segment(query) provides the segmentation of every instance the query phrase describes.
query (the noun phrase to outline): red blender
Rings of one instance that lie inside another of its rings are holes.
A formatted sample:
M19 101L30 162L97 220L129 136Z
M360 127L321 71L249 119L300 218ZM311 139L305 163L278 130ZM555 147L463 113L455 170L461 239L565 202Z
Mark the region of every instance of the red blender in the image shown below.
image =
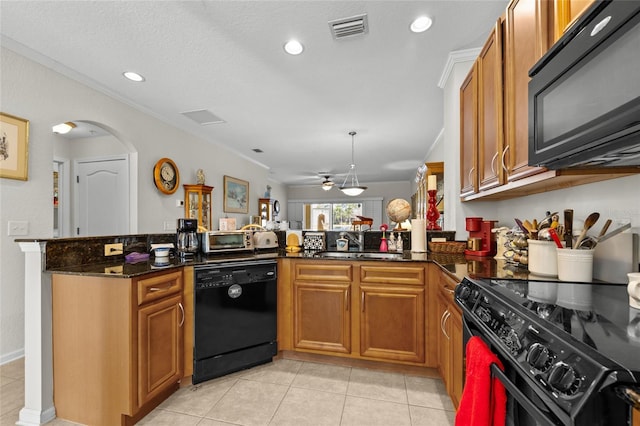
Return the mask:
M466 217L466 229L469 233L469 237L467 241L467 248L465 251L465 255L481 257L494 256L497 251L496 234L491 232L492 229L496 227L497 221L493 220L484 220L480 217Z

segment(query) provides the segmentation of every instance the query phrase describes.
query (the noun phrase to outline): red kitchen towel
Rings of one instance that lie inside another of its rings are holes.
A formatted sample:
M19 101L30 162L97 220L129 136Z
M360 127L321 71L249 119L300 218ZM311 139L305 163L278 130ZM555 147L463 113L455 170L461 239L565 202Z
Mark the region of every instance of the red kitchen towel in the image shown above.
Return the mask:
M466 379L460 403L455 420L455 426L504 426L506 415L506 393L503 385L498 378L491 379L490 367L493 362L503 371L503 365L496 355L491 351L480 337L474 336L469 339L466 348Z

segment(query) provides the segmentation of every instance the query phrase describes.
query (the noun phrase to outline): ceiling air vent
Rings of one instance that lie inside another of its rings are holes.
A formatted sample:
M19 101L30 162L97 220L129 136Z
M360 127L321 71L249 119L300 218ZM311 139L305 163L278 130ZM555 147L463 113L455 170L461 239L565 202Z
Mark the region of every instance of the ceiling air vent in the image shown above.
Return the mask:
M205 125L214 124L224 123L225 121L217 116L211 112L207 110L195 110L193 111L182 112L181 114L189 118L197 123L201 125Z
M328 22L332 34L334 39L339 39L343 38L367 33L368 29L367 14L363 14L347 18L339 19Z

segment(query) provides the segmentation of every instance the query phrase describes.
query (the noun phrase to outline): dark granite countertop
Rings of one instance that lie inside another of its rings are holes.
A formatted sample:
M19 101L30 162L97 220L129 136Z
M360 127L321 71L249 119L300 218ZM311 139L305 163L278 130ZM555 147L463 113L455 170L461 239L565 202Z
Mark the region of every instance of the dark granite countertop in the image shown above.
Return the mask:
M76 275L97 276L119 278L130 278L160 271L184 267L219 263L284 258L300 258L327 261L342 261L349 260L398 263L409 262L435 262L458 280L462 280L463 276L528 279L528 269L502 261L498 261L491 258L473 258L462 255L454 255L434 253L417 253L409 251L404 251L401 258L391 259L349 259L314 257L315 252L302 251L297 253L291 253L283 250L269 252L204 256L200 255L192 259L183 259L173 256L169 257L168 262L158 264L152 256L147 260L134 263L126 263L122 257L111 262L107 262L69 266L56 266L47 268L46 273Z

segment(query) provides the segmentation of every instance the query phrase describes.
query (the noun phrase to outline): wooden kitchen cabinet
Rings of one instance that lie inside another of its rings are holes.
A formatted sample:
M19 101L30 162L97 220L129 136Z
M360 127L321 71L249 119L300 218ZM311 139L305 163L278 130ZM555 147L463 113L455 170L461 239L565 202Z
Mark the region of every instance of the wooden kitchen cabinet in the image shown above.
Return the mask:
M571 26L586 10L595 0L554 0L554 42L561 38L564 34Z
M501 165L501 155L503 148L503 93L502 38L502 23L499 19L460 89L460 117L461 189L459 194L463 197L501 185L504 177Z
M212 230L212 216L211 218L212 195L213 187L200 184L185 184L184 186L185 199L184 203L185 207L185 217L198 220L198 225L205 228L208 230Z
M478 192L477 173L477 148L478 144L477 139L478 132L477 117L477 61L476 61L463 82L460 91L460 133L461 137L460 152L460 180L461 184L460 193L462 197Z
M294 313L293 318L294 348L346 354L351 353L351 324L350 305L351 283L353 279L353 272L350 264L327 265L314 262L312 263L296 263L294 267L293 295L294 299L293 304Z
M344 357L425 366L426 315L425 310L425 268L420 263L400 266L376 265L374 261L330 261L295 259L287 259L279 264L279 330L278 341L280 350L291 350ZM287 311L294 312L289 317Z
M599 168L552 170L528 165L529 132L528 127L528 70L543 56L554 41L553 28L557 28L559 20L573 20L586 9L593 0L512 0L508 5L504 20L499 20L494 27L472 69L460 88L460 159L461 181L460 196L462 201L483 200L503 200L637 174L638 168L625 167L605 169Z
M424 267L373 266L363 265L360 268L360 356L395 361L405 361L419 363L425 363L425 280Z
M176 390L183 375L183 335L184 313L182 305L182 270L174 270L131 279L93 276L52 275L54 398L57 417L84 424L99 425L130 425L138 421Z
M501 157L501 164L506 174L506 181L510 182L545 171L545 168L528 166L529 129L528 124L528 84L530 80L528 74L529 70L548 50L551 37L550 31L549 18L553 4L550 0L511 0L507 7L505 24L504 51L504 78L505 144Z
M503 147L503 78L502 55L502 23L499 18L481 51L477 61L478 107L477 111L478 117L478 164L477 169L479 191L485 190L503 184L503 170L500 164Z
M462 321L462 317L460 309L456 304L453 295L454 288L457 283L445 274L444 272L440 271L440 275L439 288L437 298L437 310L440 320L440 332L438 336L439 360L439 368L446 389L455 407L458 407L462 394L464 379L464 355Z

